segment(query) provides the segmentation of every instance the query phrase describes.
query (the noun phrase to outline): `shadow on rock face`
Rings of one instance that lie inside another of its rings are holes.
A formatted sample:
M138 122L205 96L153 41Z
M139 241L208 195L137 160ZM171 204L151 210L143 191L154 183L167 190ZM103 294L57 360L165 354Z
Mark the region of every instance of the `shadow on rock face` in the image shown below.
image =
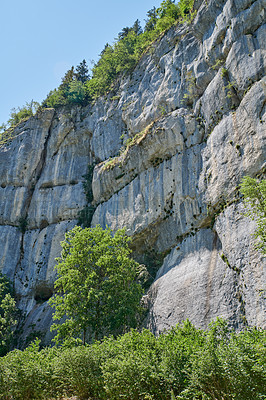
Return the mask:
M51 298L53 294L53 288L49 286L46 282L41 282L43 283L40 283L36 286L35 291L34 298L37 303L43 303L49 300L50 296Z

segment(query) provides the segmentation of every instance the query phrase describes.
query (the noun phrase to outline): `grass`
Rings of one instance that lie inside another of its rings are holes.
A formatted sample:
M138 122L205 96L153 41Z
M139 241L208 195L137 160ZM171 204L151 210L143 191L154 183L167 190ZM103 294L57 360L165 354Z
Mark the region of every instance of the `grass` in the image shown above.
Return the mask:
M145 129L140 132L139 132L132 137L128 138L121 149L120 150L120 155L109 159L109 160L105 162L102 170L104 171L112 169L121 162L122 164L130 148L141 143L147 135L151 133L154 122L150 123Z

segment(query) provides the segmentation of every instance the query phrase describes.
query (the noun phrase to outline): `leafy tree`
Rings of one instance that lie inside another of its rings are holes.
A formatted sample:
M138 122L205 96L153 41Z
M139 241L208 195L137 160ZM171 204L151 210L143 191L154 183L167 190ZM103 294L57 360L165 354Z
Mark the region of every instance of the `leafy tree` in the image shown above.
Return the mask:
M251 177L245 176L242 181L241 187L241 191L244 196L244 200L248 210L246 214L248 216L257 223L257 228L255 232L255 237L259 240L257 244L257 248L260 249L263 254L266 255L266 179L259 181Z
M75 76L77 81L79 81L83 83L84 84L88 79L89 81L88 67L85 59L83 59L83 60L76 68Z
M103 229L99 226L93 228L86 228L76 227L65 235L65 241L61 243L63 249L56 268L58 275L55 285L56 294L50 299L50 304L55 308L54 319L60 321L52 326L52 330L57 330L56 340L74 337L78 338L82 336L83 343L93 338L98 339L109 333L117 335L126 331L137 324L137 313L141 311L140 300L143 292L140 284L136 281L138 265L134 260L129 257L130 253L128 246L129 239L125 234L125 230L119 230L113 235L110 229Z
M15 328L17 321L16 319L17 315L17 311L14 298L12 294L12 288L7 278L0 272L0 357L6 354L9 349L10 351L10 345L12 344L14 328Z
M46 99L42 102L42 106L50 108L48 107L54 108L65 105L67 102L66 98L63 91L59 89L55 89L51 91L50 91Z
M157 14L159 18L156 25L156 28L161 32L171 27L180 16L180 12L178 6L171 0L164 0L161 4L161 5L156 11Z
M117 75L121 72L129 71L133 68L135 67L137 60L135 53L135 48L138 38L136 34L132 29L129 34L122 40L116 43L114 49L114 56L116 67L116 75Z
M193 8L194 2L194 0L180 0L178 4L178 7L180 11L182 18L186 18L188 14L189 15Z
M28 102L22 107L14 108L11 110L10 117L7 123L7 125L11 127L16 125L24 119L33 116L36 112L40 105L39 103L32 100L29 104Z
M182 400L203 399L225 399L232 400L236 399L247 400L259 400L264 398L265 388L265 360L266 353L265 348L262 344L265 340L265 331L254 328L250 328L238 334L230 328L227 322L219 318L209 325L209 330L206 334L206 338L201 347L191 355L191 363L188 369L187 377L189 381L189 386L178 399Z
M67 95L68 99L69 102L75 104L84 104L86 99L86 91L85 87L81 81L79 81L75 80L70 83Z
M174 0L163 0L163 1L160 6L156 11L156 12L159 17L160 18L164 18L162 17L168 16L174 19L174 20L178 18L179 16L179 11L177 5L174 4Z
M93 77L85 84L86 86L87 92L90 98L96 98L101 95L105 93L107 89L115 79L117 75L116 70L116 60L114 56L114 50L111 45L107 44L101 54L100 58L96 64L92 67Z

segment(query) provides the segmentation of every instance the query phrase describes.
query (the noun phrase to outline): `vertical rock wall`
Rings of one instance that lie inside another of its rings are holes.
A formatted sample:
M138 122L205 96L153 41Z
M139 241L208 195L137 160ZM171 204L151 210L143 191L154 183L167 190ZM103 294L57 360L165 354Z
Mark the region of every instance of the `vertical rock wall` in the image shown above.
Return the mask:
M265 261L255 249L252 234L256 226L244 216L238 188L242 176L246 175L262 177L265 172L266 112L266 47L265 0L211 0L201 4L192 24L174 26L145 53L133 73L120 81L115 90L89 107L57 110L47 109L15 128L13 141L0 148L0 268L14 282L19 306L25 313L24 336L43 330L46 342L50 337L48 330L52 313L47 302L53 291L55 257L60 254L60 243L65 233L77 223L78 213L88 204L82 183L90 165L95 164L92 184L94 213L91 224L110 225L114 230L125 226L132 239L133 255L142 262L151 257L154 264L164 259L146 296L150 310L145 324L157 333L188 317L198 326L205 327L216 316L225 316L238 328L247 324L265 326L263 297Z

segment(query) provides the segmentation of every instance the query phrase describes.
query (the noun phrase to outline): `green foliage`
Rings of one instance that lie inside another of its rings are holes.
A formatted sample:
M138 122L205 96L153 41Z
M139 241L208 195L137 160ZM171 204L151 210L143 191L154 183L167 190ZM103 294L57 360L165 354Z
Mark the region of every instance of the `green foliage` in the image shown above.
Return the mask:
M64 93L62 90L58 89L53 89L55 90L50 91L46 99L43 101L42 106L45 107L52 108L56 108L61 106L66 105L66 98L64 97Z
M145 20L146 24L144 28L144 31L151 31L155 29L156 24L158 17L155 6L152 9L147 12L147 20Z
M242 181L241 187L241 191L244 197L245 204L247 208L247 213L245 214L251 218L251 219L256 221L257 227L255 233L255 237L258 239L257 248L261 250L262 254L266 255L266 180L264 179L259 182L259 181L251 177L245 176Z
M64 397L76 396L81 399L116 400L124 399L129 400L204 400L260 400L265 399L266 365L265 331L251 328L239 333L230 328L225 321L218 319L209 326L208 332L196 329L188 320L157 337L147 330L140 332L133 330L116 339L110 337L91 345L81 346L72 346L69 342L60 348L49 348L38 350L38 341L23 351L14 350L0 360L0 398L5 400L56 399Z
M3 356L8 351L9 351L13 341L13 336L15 327L17 323L17 311L14 297L13 296L13 291L10 283L8 279L0 272L0 356Z
M88 67L85 59L83 59L83 60L76 68L75 76L77 80L78 81L84 84L89 78L88 69Z
M4 122L0 127L0 147L5 144L10 140L12 139L13 135L13 128L19 123L26 120L35 114L38 109L41 105L39 103L32 100L30 103L26 103L26 105L22 107L14 108L12 109L10 113L10 117L6 124Z
M74 104L85 105L88 100L85 84L89 78L87 65L85 59L76 67L76 71L73 66L68 70L63 78L61 83L58 89L55 89L48 94L47 98L43 101L42 106L56 108L62 106Z
M222 67L221 71L221 75L224 79L224 77L228 77L228 70L224 67Z
M32 399L36 400L50 398L47 396L56 394L53 382L53 374L54 370L53 365L56 353L56 349L45 349L39 352L39 342L35 341L25 351L16 350L12 351L4 358L0 360L0 375L0 399L9 400L13 399L20 400L28 400Z
M26 217L20 217L19 220L19 230L23 233L25 233L28 225L28 222Z
M78 221L77 225L81 226L84 228L89 228L91 225L92 218L95 211L95 207L90 205L86 205L83 209L79 211L78 216Z
M55 364L54 374L56 378L56 386L63 389L61 393L63 392L67 394L67 396L77 396L81 399L88 399L88 398L101 400L102 396L104 383L101 367L104 357L106 357L107 353L103 351L102 347L97 344L86 347L73 347L60 352Z
M67 91L66 95L68 99L69 103L74 104L81 104L81 105L85 103L86 95L86 91L85 87L82 82L83 81L76 80L74 81L72 81L69 85L68 91Z
M178 4L178 8L182 17L182 18L186 19L190 13L192 13L194 2L194 0L180 0Z
M56 341L69 337L82 337L83 343L93 338L98 339L109 333L118 334L124 332L130 327L136 326L137 320L137 314L140 310L140 301L142 294L141 286L136 281L138 265L133 259L129 258L130 252L128 245L129 239L125 234L125 230L118 230L114 235L110 229L103 229L98 226L94 228L86 228L76 227L65 235L65 241L61 243L63 249L56 268L58 274L58 278L55 283L56 294L48 301L55 309L54 319L61 321L53 325L52 329L57 330Z
M69 104L79 104L84 105L107 93L112 87L118 77L133 70L141 57L154 40L160 36L163 32L179 21L181 22L188 19L192 14L194 0L180 0L178 4L171 0L163 0L159 8L155 8L148 10L146 24L143 32L139 20L135 21L132 27L127 27L123 28L112 46L107 43L98 60L91 69L92 75L90 79L85 59L76 68L72 67L65 76L59 88L49 93L47 99L43 102L43 106L48 107L57 107Z
M10 127L17 125L20 122L25 119L27 119L35 114L39 107L39 103L32 100L30 103L26 103L26 105L22 107L14 108L12 109L10 114L10 118L7 123Z
M259 331L255 328L246 330L238 334L230 329L225 321L218 319L216 322L212 323L204 341L202 346L191 356L191 366L188 372L188 376L190 383L188 387L178 399L209 399L248 400L252 399L256 400L263 399L265 381L266 377L265 370L266 353L265 344L265 331Z

